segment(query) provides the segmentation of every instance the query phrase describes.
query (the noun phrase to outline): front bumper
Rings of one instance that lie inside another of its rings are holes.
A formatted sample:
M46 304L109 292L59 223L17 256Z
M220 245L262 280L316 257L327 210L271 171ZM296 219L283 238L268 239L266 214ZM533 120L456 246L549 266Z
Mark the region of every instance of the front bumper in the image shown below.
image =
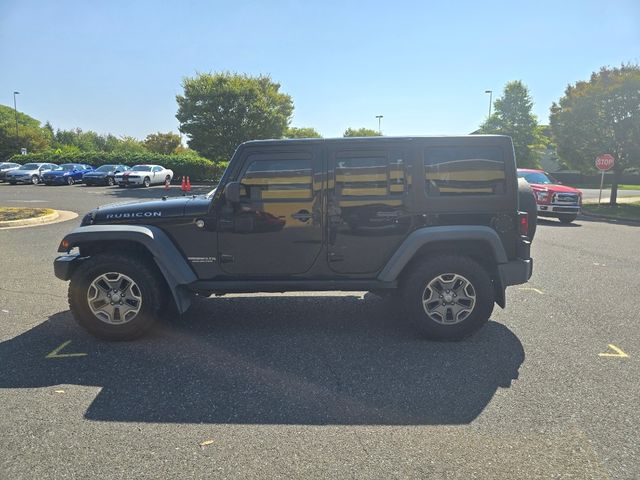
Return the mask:
M141 178L120 178L116 177L116 182L120 185L142 185L143 183L143 179Z
M65 255L57 257L54 261L54 273L57 278L67 281L72 277L73 273L79 264L80 264L88 257L82 257L79 255Z
M13 177L15 176L7 176L5 180L8 182L19 183L32 183L32 179L31 181L32 176L30 175L26 175L28 176Z
M68 177L63 177L57 176L45 177L47 176L43 177L42 178L43 183L48 184L58 184L62 185L67 183L67 181Z
M542 216L546 214L556 214L560 213L565 214L579 214L581 210L581 205L567 205L550 204L546 205L537 205L538 214Z

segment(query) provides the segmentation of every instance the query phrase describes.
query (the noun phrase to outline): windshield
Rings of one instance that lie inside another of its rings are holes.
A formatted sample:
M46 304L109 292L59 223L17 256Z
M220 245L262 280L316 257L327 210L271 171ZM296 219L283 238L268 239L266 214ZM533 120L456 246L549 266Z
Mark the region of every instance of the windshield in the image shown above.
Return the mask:
M558 183L554 178L547 174L542 172L519 172L517 177L524 178L529 184L553 184Z
M115 170L116 166L114 165L104 165L102 166L101 166L94 171L99 172L106 172L110 171Z
M135 166L130 170L135 171L151 171L151 167L150 166L142 165L137 165L139 166Z
M78 167L74 164L62 164L64 165L57 166L53 168L52 169L52 170L59 171L71 171L77 168Z
M20 166L20 170L34 170L39 168L39 164L35 163L29 163L27 164L26 164L21 167Z

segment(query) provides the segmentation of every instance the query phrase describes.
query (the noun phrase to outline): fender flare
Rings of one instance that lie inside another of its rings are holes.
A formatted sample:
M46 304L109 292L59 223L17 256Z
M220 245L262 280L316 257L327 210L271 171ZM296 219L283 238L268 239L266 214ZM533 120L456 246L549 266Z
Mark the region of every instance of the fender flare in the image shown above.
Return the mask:
M496 231L486 226L451 225L453 226L441 226L425 227L415 230L404 240L379 274L378 279L386 282L395 281L405 267L411 260L419 249L428 244L437 242L462 240L467 241L476 241L484 243L489 247L493 254L497 265L507 263L508 259L501 241Z
M90 226L78 227L65 236L59 247L57 252L68 252L73 248L88 243L110 241L130 241L140 244L150 253L172 292L177 307L180 313L184 313L190 306L190 296L184 286L197 281L197 276L182 254L164 231L155 226L135 225L94 225Z

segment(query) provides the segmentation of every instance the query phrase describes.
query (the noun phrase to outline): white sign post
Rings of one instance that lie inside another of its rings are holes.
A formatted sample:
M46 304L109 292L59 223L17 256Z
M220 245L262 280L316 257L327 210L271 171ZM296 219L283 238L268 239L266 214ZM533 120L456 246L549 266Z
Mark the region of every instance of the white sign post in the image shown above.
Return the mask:
M598 204L600 205L604 179L604 172L610 169L614 166L614 157L609 154L603 154L596 157L595 167L601 171L601 181Z

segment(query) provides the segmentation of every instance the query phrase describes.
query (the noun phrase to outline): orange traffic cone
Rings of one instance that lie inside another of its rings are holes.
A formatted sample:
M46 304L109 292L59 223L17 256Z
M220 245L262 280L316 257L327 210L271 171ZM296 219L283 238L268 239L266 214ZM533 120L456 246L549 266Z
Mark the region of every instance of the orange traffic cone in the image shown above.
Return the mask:
M186 182L186 177L183 176L182 178L181 185L181 189L183 193L183 196L186 192L187 185Z
M188 176L187 175L186 186L186 191L189 192L191 191L190 177Z

